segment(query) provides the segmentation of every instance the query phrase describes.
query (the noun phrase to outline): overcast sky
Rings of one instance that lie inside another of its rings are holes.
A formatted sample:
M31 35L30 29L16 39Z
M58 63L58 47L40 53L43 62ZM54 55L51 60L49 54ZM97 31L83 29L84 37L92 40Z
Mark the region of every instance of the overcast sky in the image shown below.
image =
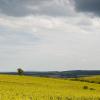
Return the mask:
M100 0L0 0L0 71L16 71L16 68L20 67L24 69L25 70L37 71L41 71L60 70L58 71L67 70L79 70L100 69Z

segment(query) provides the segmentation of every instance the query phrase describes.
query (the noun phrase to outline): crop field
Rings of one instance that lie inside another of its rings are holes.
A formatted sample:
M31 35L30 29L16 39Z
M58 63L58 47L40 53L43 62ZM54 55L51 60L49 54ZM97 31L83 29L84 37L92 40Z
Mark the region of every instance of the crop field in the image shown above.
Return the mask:
M100 84L90 83L77 81L73 81L66 79L47 78L39 77L21 76L7 75L0 75L0 100L100 100Z
M93 76L85 77L77 78L77 80L82 81L93 83L95 83L100 84L100 75L97 75Z

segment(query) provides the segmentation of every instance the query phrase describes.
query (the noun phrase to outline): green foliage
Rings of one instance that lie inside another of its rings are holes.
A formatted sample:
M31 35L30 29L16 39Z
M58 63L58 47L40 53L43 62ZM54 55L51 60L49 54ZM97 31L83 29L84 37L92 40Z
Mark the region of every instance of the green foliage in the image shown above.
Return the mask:
M24 71L20 68L17 69L18 75L23 75L24 73Z

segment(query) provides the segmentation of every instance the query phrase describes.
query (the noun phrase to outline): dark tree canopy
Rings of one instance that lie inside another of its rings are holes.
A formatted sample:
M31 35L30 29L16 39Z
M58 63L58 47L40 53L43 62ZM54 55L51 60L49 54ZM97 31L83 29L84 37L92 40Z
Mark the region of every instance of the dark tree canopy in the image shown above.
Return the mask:
M20 68L18 68L17 71L18 75L23 75L24 73L24 71Z

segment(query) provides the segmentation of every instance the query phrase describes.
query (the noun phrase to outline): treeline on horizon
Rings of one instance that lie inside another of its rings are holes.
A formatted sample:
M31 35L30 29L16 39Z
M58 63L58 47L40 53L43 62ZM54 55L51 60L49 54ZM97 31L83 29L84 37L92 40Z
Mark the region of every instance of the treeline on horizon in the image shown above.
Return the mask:
M20 71L22 71L21 75L22 74L23 75L34 76L38 76L43 77L41 76L46 77L52 77L65 78L74 78L86 76L96 75L100 75L100 70L80 70L66 71L52 71L42 72L28 71L23 71L21 68L18 73L18 68L16 72L1 72L1 74L9 74L16 75L20 75Z

